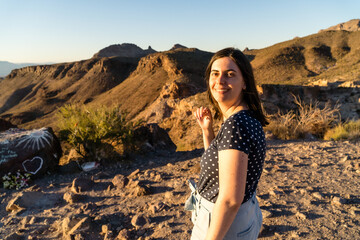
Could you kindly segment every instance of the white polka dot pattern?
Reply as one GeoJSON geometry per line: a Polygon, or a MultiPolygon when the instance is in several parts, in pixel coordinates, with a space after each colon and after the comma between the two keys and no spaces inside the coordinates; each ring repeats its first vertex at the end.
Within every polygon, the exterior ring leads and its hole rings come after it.
{"type": "Polygon", "coordinates": [[[218,152],[222,150],[231,149],[235,149],[243,152],[248,155],[248,161],[247,178],[244,201],[245,202],[251,198],[255,191],[262,172],[266,151],[266,144],[264,131],[259,121],[250,116],[250,110],[243,110],[229,117],[222,125],[217,135],[211,143],[207,150],[203,154],[200,161],[201,168],[198,185],[199,192],[203,197],[212,202],[216,201],[219,192],[218,165],[218,152]]]}

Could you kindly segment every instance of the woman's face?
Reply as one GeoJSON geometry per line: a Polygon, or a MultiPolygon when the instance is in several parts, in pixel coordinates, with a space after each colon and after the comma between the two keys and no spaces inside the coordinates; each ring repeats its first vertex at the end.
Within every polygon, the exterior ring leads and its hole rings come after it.
{"type": "Polygon", "coordinates": [[[242,98],[242,91],[246,86],[241,72],[237,65],[231,58],[227,57],[223,57],[218,59],[213,62],[211,69],[209,80],[209,85],[211,93],[213,97],[218,103],[220,107],[222,106],[226,107],[237,106],[241,104],[242,98]]]}

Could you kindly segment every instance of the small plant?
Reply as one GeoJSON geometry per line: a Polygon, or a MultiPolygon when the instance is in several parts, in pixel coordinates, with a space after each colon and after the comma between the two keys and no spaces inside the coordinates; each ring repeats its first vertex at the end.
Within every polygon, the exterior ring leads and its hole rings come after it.
{"type": "Polygon", "coordinates": [[[325,133],[324,139],[327,140],[338,140],[347,139],[351,140],[360,139],[360,120],[355,120],[357,121],[350,121],[345,123],[341,123],[335,127],[329,130],[325,133]]]}
{"type": "Polygon", "coordinates": [[[27,187],[29,182],[32,175],[33,174],[27,173],[22,173],[19,171],[17,171],[16,174],[14,174],[10,173],[10,172],[2,177],[3,183],[3,187],[9,189],[14,189],[18,190],[24,187],[27,187]]]}
{"type": "Polygon", "coordinates": [[[97,153],[104,142],[116,142],[123,145],[124,152],[134,150],[133,130],[142,123],[140,122],[133,123],[126,119],[127,114],[121,111],[118,106],[110,107],[92,107],[73,105],[65,105],[59,109],[58,117],[59,119],[58,125],[60,129],[59,133],[60,139],[68,142],[75,148],[78,153],[87,158],[94,158],[91,160],[97,160],[97,153]]]}
{"type": "Polygon", "coordinates": [[[297,97],[293,95],[294,99],[294,103],[299,107],[297,111],[292,110],[284,114],[278,113],[270,116],[270,124],[264,129],[271,131],[274,135],[280,139],[298,139],[306,137],[307,133],[313,135],[319,138],[323,138],[326,131],[328,130],[338,123],[340,120],[339,106],[337,105],[332,109],[329,104],[326,104],[324,108],[320,109],[318,103],[312,104],[306,104],[297,97]]]}

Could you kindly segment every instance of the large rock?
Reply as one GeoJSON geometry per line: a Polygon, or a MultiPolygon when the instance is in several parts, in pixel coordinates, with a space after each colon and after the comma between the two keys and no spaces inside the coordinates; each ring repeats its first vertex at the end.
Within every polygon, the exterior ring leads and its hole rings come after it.
{"type": "Polygon", "coordinates": [[[167,130],[162,129],[159,125],[155,123],[151,123],[141,127],[135,130],[134,136],[136,140],[136,141],[143,142],[143,146],[146,147],[146,146],[151,149],[150,150],[154,151],[161,150],[174,151],[176,150],[176,146],[171,139],[166,131],[167,130]]]}
{"type": "Polygon", "coordinates": [[[56,167],[62,154],[60,143],[51,128],[44,128],[33,130],[15,129],[13,128],[0,133],[0,178],[9,172],[14,173],[19,170],[19,171],[33,174],[33,176],[39,176],[56,167]]]}

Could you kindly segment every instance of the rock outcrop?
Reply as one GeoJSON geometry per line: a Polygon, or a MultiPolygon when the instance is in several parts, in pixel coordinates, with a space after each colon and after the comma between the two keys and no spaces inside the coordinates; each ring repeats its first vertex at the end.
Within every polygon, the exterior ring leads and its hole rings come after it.
{"type": "Polygon", "coordinates": [[[349,31],[360,31],[360,19],[352,19],[352,20],[342,23],[336,25],[328,28],[326,29],[321,30],[318,32],[329,31],[336,31],[340,30],[349,31]]]}
{"type": "Polygon", "coordinates": [[[183,48],[188,48],[180,44],[175,44],[170,50],[180,49],[183,48]]]}
{"type": "Polygon", "coordinates": [[[149,46],[148,49],[144,50],[136,45],[134,44],[126,43],[122,43],[124,44],[119,44],[111,45],[101,50],[92,57],[123,57],[140,58],[152,53],[153,53],[157,52],[149,46]]]}

